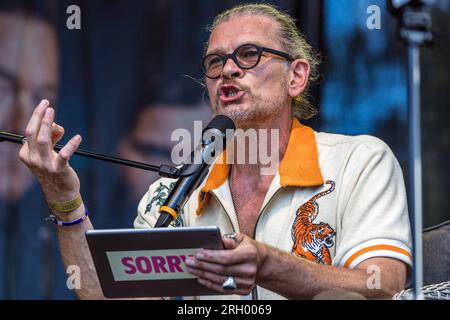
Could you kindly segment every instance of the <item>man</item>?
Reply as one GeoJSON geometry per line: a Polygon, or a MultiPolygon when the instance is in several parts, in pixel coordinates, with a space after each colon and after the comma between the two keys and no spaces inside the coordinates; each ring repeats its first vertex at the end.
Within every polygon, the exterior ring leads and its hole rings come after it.
{"type": "MultiPolygon", "coordinates": [[[[214,113],[229,115],[240,129],[277,130],[278,136],[279,170],[272,174],[261,174],[262,163],[260,158],[256,164],[243,163],[216,163],[205,180],[192,196],[184,208],[180,220],[184,226],[218,225],[223,233],[237,233],[223,239],[226,250],[204,250],[185,260],[188,271],[197,276],[200,283],[217,291],[245,295],[252,293],[254,298],[274,298],[307,299],[334,288],[356,292],[368,298],[388,298],[405,286],[408,266],[411,262],[409,225],[402,174],[398,164],[388,147],[377,139],[365,136],[349,137],[314,132],[292,116],[309,117],[313,112],[305,97],[308,84],[315,74],[316,63],[311,49],[300,35],[291,18],[268,5],[243,5],[219,15],[213,24],[203,63],[208,92],[214,113]],[[368,280],[374,271],[380,280],[372,286],[368,280]]],[[[27,140],[20,153],[21,158],[39,179],[48,202],[54,208],[57,220],[78,222],[74,226],[57,228],[65,265],[76,264],[82,268],[82,285],[77,294],[82,298],[103,298],[83,233],[92,227],[79,195],[79,178],[67,162],[81,142],[81,136],[74,136],[58,154],[52,151],[52,145],[62,137],[62,129],[54,125],[54,111],[44,99],[35,110],[26,130],[27,140]]],[[[152,200],[163,186],[168,187],[172,180],[162,179],[153,184],[140,202],[135,227],[152,228],[158,216],[158,207],[152,200]]],[[[242,150],[249,155],[245,148],[237,147],[232,156],[238,156],[242,150]]]]}

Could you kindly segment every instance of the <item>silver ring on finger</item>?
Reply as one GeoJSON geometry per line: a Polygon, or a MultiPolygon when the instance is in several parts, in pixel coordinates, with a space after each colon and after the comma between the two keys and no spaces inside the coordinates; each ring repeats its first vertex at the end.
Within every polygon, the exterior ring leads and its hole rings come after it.
{"type": "Polygon", "coordinates": [[[225,290],[235,290],[237,287],[236,280],[234,276],[226,276],[223,282],[222,287],[225,290]]]}
{"type": "Polygon", "coordinates": [[[238,241],[237,234],[235,233],[228,233],[226,234],[222,237],[232,239],[235,241],[237,247],[240,244],[239,239],[238,241]]]}

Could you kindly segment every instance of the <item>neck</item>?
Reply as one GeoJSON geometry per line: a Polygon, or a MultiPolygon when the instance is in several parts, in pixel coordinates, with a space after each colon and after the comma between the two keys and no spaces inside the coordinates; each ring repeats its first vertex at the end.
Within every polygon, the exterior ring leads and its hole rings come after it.
{"type": "Polygon", "coordinates": [[[290,112],[285,113],[258,123],[257,127],[244,130],[237,130],[232,145],[232,157],[233,161],[231,175],[235,178],[244,176],[259,180],[269,177],[270,179],[275,175],[279,168],[279,163],[285,154],[289,140],[292,123],[292,118],[290,112]]]}

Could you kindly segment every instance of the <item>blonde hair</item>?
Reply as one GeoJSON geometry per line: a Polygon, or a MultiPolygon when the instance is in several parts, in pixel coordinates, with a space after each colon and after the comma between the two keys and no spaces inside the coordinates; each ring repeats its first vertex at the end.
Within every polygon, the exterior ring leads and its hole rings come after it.
{"type": "MultiPolygon", "coordinates": [[[[292,103],[292,109],[293,115],[299,119],[310,119],[318,113],[317,109],[313,105],[310,100],[309,85],[318,79],[319,75],[319,70],[320,60],[318,56],[297,27],[294,18],[288,14],[283,12],[273,5],[267,4],[260,4],[250,3],[248,4],[241,4],[223,12],[216,16],[212,23],[208,28],[209,33],[212,33],[216,26],[227,21],[232,17],[250,15],[259,15],[267,17],[278,23],[279,27],[279,33],[278,37],[281,44],[287,52],[295,59],[303,59],[307,60],[310,66],[310,72],[308,80],[308,84],[304,92],[293,98],[292,103]]],[[[208,48],[208,42],[205,47],[208,48]]]]}

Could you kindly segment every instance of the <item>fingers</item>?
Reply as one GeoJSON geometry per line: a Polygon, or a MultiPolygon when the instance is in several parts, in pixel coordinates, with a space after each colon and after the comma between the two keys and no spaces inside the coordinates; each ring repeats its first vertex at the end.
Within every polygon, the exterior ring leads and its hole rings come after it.
{"type": "Polygon", "coordinates": [[[19,157],[22,162],[28,166],[28,161],[29,149],[28,144],[26,141],[22,146],[19,152],[19,157]]]}
{"type": "MultiPolygon", "coordinates": [[[[256,272],[248,272],[253,268],[249,265],[241,265],[238,272],[236,268],[231,268],[226,270],[222,273],[212,272],[202,269],[187,266],[187,271],[192,274],[198,277],[198,282],[207,287],[214,290],[221,292],[225,292],[230,293],[230,291],[223,289],[223,284],[225,279],[228,275],[232,275],[235,279],[237,288],[232,293],[243,295],[249,294],[255,285],[255,276],[256,272]],[[248,273],[251,276],[247,276],[248,273]]],[[[216,267],[211,267],[215,270],[216,270],[216,267]]]]}
{"type": "Polygon", "coordinates": [[[246,294],[250,293],[245,290],[237,289],[230,291],[232,290],[226,290],[220,285],[219,285],[216,283],[206,279],[200,279],[199,277],[198,281],[199,283],[208,288],[216,291],[220,293],[234,294],[243,295],[248,295],[246,294]]]}
{"type": "Polygon", "coordinates": [[[199,282],[209,288],[221,292],[231,292],[227,290],[224,290],[222,286],[226,276],[233,276],[236,278],[237,288],[233,293],[242,294],[249,294],[255,284],[257,271],[257,256],[256,247],[246,242],[242,243],[232,238],[224,238],[223,240],[226,250],[203,250],[188,258],[185,261],[188,272],[198,277],[199,282]]]}
{"type": "Polygon", "coordinates": [[[54,123],[55,113],[54,109],[50,107],[48,100],[42,100],[40,104],[35,108],[26,128],[26,141],[22,147],[19,154],[20,158],[40,182],[42,188],[47,199],[60,202],[69,199],[73,199],[73,195],[79,193],[80,185],[79,179],[75,171],[67,163],[81,142],[81,137],[78,135],[74,137],[57,153],[53,151],[54,146],[62,137],[64,133],[64,129],[60,126],[54,123]]]}
{"type": "Polygon", "coordinates": [[[49,104],[48,100],[44,99],[40,103],[35,109],[27,125],[25,133],[27,138],[27,142],[31,150],[37,149],[36,140],[37,135],[38,135],[42,120],[44,116],[46,110],[49,104]]]}
{"type": "Polygon", "coordinates": [[[53,122],[52,125],[52,136],[51,138],[53,147],[61,140],[64,135],[65,131],[63,127],[53,122]]]}
{"type": "Polygon", "coordinates": [[[58,159],[59,165],[63,166],[67,164],[73,154],[79,146],[82,140],[81,136],[77,135],[68,141],[68,143],[59,151],[58,155],[58,159]]]}
{"type": "MultiPolygon", "coordinates": [[[[20,152],[21,159],[33,167],[37,167],[47,163],[50,167],[50,154],[52,151],[55,144],[61,139],[64,134],[64,128],[54,123],[54,108],[48,108],[49,104],[48,100],[44,99],[40,103],[35,109],[26,127],[26,137],[27,139],[20,152]]],[[[60,151],[57,158],[59,166],[63,166],[66,165],[72,155],[78,147],[81,142],[81,136],[77,135],[70,140],[60,151]]]]}
{"type": "Polygon", "coordinates": [[[231,294],[229,293],[240,295],[247,295],[251,293],[251,289],[247,290],[248,289],[241,289],[238,287],[237,289],[233,290],[232,291],[223,289],[222,285],[220,285],[211,281],[204,279],[198,279],[198,282],[208,288],[217,291],[217,292],[231,294]]]}
{"type": "Polygon", "coordinates": [[[51,134],[52,136],[52,126],[54,118],[54,112],[53,108],[47,108],[44,113],[42,120],[40,129],[36,140],[38,149],[41,155],[42,161],[47,161],[49,157],[52,147],[51,134]]]}
{"type": "MultiPolygon", "coordinates": [[[[195,254],[195,259],[202,261],[216,263],[224,265],[231,265],[240,263],[251,260],[256,260],[257,256],[257,252],[255,247],[251,245],[245,244],[241,244],[239,247],[233,250],[203,250],[195,254]]],[[[232,241],[232,239],[227,239],[232,241]]]]}
{"type": "Polygon", "coordinates": [[[233,239],[227,238],[223,238],[224,249],[225,248],[227,250],[231,250],[236,248],[237,247],[237,243],[233,239]]]}
{"type": "Polygon", "coordinates": [[[230,266],[226,266],[219,264],[212,263],[200,261],[193,258],[186,259],[186,264],[188,271],[197,276],[204,277],[205,274],[214,274],[218,276],[223,276],[232,275],[247,279],[252,279],[253,281],[256,274],[256,264],[248,263],[234,265],[230,266]]]}
{"type": "Polygon", "coordinates": [[[235,249],[243,240],[243,235],[242,235],[239,233],[235,233],[231,234],[227,234],[223,236],[223,242],[225,249],[235,249]]]}
{"type": "Polygon", "coordinates": [[[237,277],[235,277],[236,284],[237,288],[233,291],[227,290],[223,288],[223,284],[225,277],[218,276],[214,276],[211,278],[198,278],[198,282],[203,285],[213,290],[223,293],[231,293],[241,295],[246,295],[250,293],[255,285],[237,277]]]}

